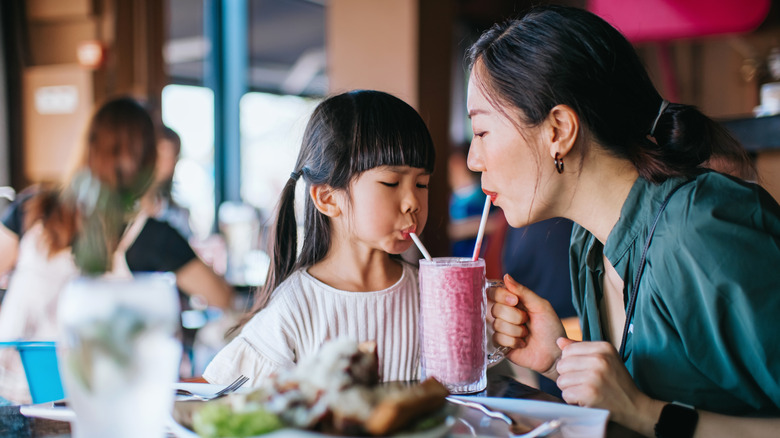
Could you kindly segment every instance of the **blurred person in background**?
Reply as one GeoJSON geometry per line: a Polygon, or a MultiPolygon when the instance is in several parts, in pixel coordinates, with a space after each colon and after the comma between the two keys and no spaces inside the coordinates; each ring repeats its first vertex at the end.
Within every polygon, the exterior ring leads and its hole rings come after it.
{"type": "Polygon", "coordinates": [[[187,209],[175,203],[172,196],[174,172],[178,161],[181,149],[181,138],[174,130],[167,126],[162,126],[157,143],[157,159],[154,182],[150,190],[148,190],[141,200],[142,206],[150,216],[162,222],[166,222],[177,231],[186,239],[191,239],[193,234],[189,222],[190,213],[187,209]]]}
{"type": "MultiPolygon", "coordinates": [[[[453,148],[448,159],[448,180],[451,190],[449,205],[450,224],[447,231],[451,241],[451,257],[472,257],[486,196],[482,191],[479,179],[479,174],[468,169],[466,159],[468,152],[468,145],[453,148]]],[[[486,227],[482,248],[486,248],[495,230],[503,221],[501,215],[490,214],[486,227]]]]}
{"type": "MultiPolygon", "coordinates": [[[[198,259],[184,238],[168,224],[148,217],[138,202],[151,185],[157,154],[154,128],[148,112],[132,98],[117,98],[107,102],[96,111],[89,124],[84,152],[74,173],[63,186],[42,188],[22,201],[14,204],[3,215],[3,224],[0,228],[0,267],[14,269],[0,312],[0,339],[57,340],[58,332],[56,315],[58,298],[65,285],[93,258],[106,275],[129,276],[134,272],[175,272],[178,288],[191,295],[200,295],[209,305],[226,308],[231,304],[232,290],[226,282],[198,259]],[[95,208],[103,193],[115,194],[123,209],[95,208]]],[[[17,352],[7,349],[0,351],[0,396],[17,403],[28,403],[30,399],[23,370],[17,352]]]]}
{"type": "MultiPolygon", "coordinates": [[[[549,302],[562,321],[568,337],[572,339],[581,339],[578,317],[573,303],[569,270],[569,245],[573,223],[569,220],[564,218],[551,218],[516,229],[505,224],[506,230],[503,234],[502,263],[502,271],[510,275],[517,281],[530,289],[549,302]]],[[[540,374],[535,373],[538,387],[544,391],[558,397],[563,396],[556,383],[540,374]]]]}

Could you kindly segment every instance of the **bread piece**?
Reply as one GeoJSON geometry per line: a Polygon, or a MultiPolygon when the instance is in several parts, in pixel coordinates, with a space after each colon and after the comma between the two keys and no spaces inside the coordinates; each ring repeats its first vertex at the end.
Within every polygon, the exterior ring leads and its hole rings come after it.
{"type": "Polygon", "coordinates": [[[378,403],[365,424],[366,431],[373,435],[386,435],[396,432],[405,428],[415,420],[440,409],[445,403],[449,392],[446,387],[432,377],[419,384],[402,389],[388,396],[378,403]]]}

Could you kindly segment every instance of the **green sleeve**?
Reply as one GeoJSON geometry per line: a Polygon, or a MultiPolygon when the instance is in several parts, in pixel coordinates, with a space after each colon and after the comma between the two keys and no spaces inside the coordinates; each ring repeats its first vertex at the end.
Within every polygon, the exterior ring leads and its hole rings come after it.
{"type": "Polygon", "coordinates": [[[746,186],[725,192],[716,185],[698,185],[679,201],[668,207],[669,227],[658,227],[648,258],[647,277],[641,280],[653,289],[650,298],[657,322],[656,329],[661,333],[652,342],[673,344],[673,337],[678,336],[686,358],[659,355],[659,360],[667,360],[666,366],[680,360],[686,360],[713,385],[752,406],[759,412],[780,407],[780,268],[780,225],[777,205],[764,190],[746,186]]]}

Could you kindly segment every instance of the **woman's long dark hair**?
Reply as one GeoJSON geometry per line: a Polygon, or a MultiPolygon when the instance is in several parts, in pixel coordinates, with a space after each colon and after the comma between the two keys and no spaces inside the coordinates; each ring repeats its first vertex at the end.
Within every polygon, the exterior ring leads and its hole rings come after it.
{"type": "MultiPolygon", "coordinates": [[[[50,256],[71,246],[84,231],[84,213],[73,196],[74,186],[78,184],[77,178],[87,171],[91,178],[113,191],[128,203],[138,200],[152,182],[152,173],[156,160],[156,149],[154,125],[148,111],[135,99],[128,97],[120,97],[109,100],[99,107],[90,120],[86,135],[86,141],[75,169],[83,173],[74,175],[63,187],[49,187],[32,197],[25,212],[25,229],[38,221],[42,222],[44,239],[48,245],[48,252],[50,256]]],[[[121,229],[115,230],[104,229],[105,255],[112,254],[121,236],[121,229]]]]}
{"type": "Polygon", "coordinates": [[[297,225],[294,207],[295,189],[298,175],[304,179],[307,190],[312,185],[327,185],[338,190],[348,190],[349,183],[363,172],[381,166],[409,166],[433,172],[435,157],[434,145],[424,121],[410,105],[387,93],[369,90],[357,90],[330,97],[316,107],[307,125],[295,167],[281,194],[271,247],[271,261],[265,285],[256,295],[252,311],[238,326],[245,322],[264,307],[271,293],[296,269],[311,266],[324,258],[331,245],[331,230],[329,218],[318,211],[310,197],[306,196],[304,216],[304,234],[301,252],[297,257],[297,225]]]}
{"type": "Polygon", "coordinates": [[[622,34],[601,18],[583,9],[560,6],[544,6],[535,8],[521,18],[496,25],[484,33],[469,50],[467,59],[472,71],[476,66],[481,83],[490,99],[504,108],[516,109],[521,123],[530,126],[540,125],[554,106],[562,104],[569,106],[578,114],[587,132],[607,150],[616,156],[630,160],[643,178],[656,183],[662,182],[671,177],[690,177],[702,172],[701,165],[712,156],[725,157],[749,168],[747,153],[723,127],[690,105],[671,103],[659,117],[651,141],[649,134],[663,101],[655,88],[634,49],[622,34]]]}

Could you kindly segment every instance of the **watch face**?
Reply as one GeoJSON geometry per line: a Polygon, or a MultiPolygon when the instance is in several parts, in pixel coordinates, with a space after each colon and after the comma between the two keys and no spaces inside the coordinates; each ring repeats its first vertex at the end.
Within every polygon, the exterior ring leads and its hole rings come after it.
{"type": "Polygon", "coordinates": [[[676,403],[669,403],[664,406],[658,422],[655,426],[655,435],[659,438],[692,438],[695,431],[698,420],[698,413],[694,408],[676,403]]]}

